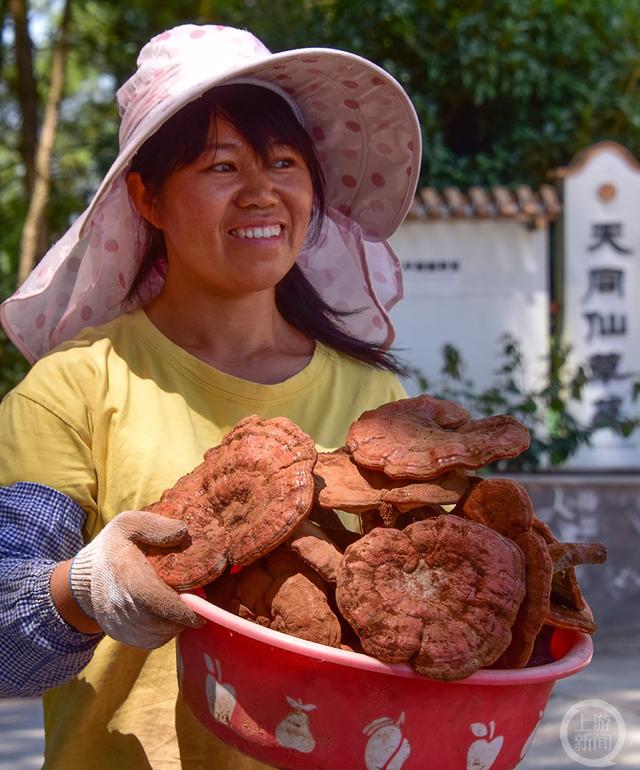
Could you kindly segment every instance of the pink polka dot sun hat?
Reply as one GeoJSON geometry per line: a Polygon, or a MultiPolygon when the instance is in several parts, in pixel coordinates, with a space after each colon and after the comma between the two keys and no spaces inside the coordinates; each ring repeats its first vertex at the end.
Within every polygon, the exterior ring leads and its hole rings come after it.
{"type": "MultiPolygon", "coordinates": [[[[132,158],[143,143],[174,113],[215,86],[241,81],[264,85],[285,97],[315,142],[326,179],[327,216],[320,239],[300,254],[298,264],[325,301],[338,310],[360,310],[344,320],[350,332],[361,338],[389,346],[393,339],[393,328],[387,311],[403,296],[400,264],[386,240],[401,224],[414,198],[422,153],[420,127],[413,105],[400,85],[385,71],[358,55],[328,48],[306,48],[273,54],[249,31],[213,25],[196,26],[187,23],[155,36],[141,49],[136,71],[117,93],[121,120],[119,153],[87,208],[42,259],[18,290],[0,306],[0,321],[11,340],[31,363],[87,326],[100,325],[124,313],[124,300],[136,273],[142,221],[129,201],[125,180],[132,158]]],[[[158,275],[138,304],[145,305],[161,288],[164,276],[158,275]]]]}

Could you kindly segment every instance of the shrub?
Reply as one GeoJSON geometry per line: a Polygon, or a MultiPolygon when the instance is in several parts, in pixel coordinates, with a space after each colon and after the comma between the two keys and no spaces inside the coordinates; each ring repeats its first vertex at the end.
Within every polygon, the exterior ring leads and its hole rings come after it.
{"type": "MultiPolygon", "coordinates": [[[[465,372],[466,366],[460,353],[453,345],[445,344],[442,349],[442,363],[439,380],[431,381],[418,369],[413,369],[413,375],[420,390],[436,397],[455,401],[463,405],[476,418],[502,413],[510,414],[526,425],[531,434],[531,444],[528,450],[517,458],[496,463],[493,469],[498,472],[529,472],[561,467],[581,446],[590,445],[592,437],[596,431],[607,428],[626,438],[640,425],[640,420],[623,415],[615,419],[599,420],[585,425],[573,416],[571,407],[581,400],[587,376],[583,365],[569,370],[568,359],[570,347],[562,343],[556,335],[552,335],[548,363],[548,379],[542,388],[534,391],[523,386],[525,371],[524,361],[518,340],[508,333],[501,337],[501,364],[495,374],[497,379],[487,388],[479,391],[465,372]]],[[[634,402],[640,392],[640,382],[632,384],[632,397],[634,402]]]]}

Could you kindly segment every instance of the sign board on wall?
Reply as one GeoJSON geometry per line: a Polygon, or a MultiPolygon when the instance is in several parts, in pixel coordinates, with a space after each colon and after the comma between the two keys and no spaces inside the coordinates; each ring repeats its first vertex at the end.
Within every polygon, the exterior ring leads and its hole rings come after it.
{"type": "MultiPolygon", "coordinates": [[[[404,223],[390,240],[403,265],[404,279],[404,298],[390,312],[396,327],[396,346],[410,365],[421,370],[430,382],[437,381],[442,364],[441,348],[448,342],[458,349],[467,365],[467,375],[479,390],[495,383],[495,372],[501,362],[500,338],[506,333],[512,334],[519,342],[525,360],[526,380],[522,387],[537,387],[545,380],[549,345],[548,233],[547,227],[529,228],[514,220],[468,220],[410,221],[404,223]]],[[[406,386],[411,396],[417,392],[417,385],[407,381],[406,386]]]]}
{"type": "MultiPolygon", "coordinates": [[[[584,151],[562,172],[564,189],[564,341],[572,347],[572,363],[584,365],[588,376],[582,400],[575,408],[575,415],[586,424],[599,417],[640,417],[640,405],[632,401],[632,384],[640,374],[640,165],[626,149],[614,142],[603,142],[584,151]]],[[[625,439],[607,428],[594,433],[591,447],[581,449],[569,462],[571,468],[628,469],[640,467],[640,430],[625,439]]]]}

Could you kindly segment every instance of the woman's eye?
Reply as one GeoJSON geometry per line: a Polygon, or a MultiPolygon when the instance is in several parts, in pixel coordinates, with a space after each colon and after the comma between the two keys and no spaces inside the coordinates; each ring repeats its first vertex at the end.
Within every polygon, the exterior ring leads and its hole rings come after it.
{"type": "Polygon", "coordinates": [[[281,158],[276,160],[275,160],[273,164],[274,168],[287,168],[291,167],[295,165],[295,161],[291,158],[281,158]]]}
{"type": "Polygon", "coordinates": [[[208,169],[215,172],[228,172],[233,170],[233,164],[225,162],[217,162],[219,163],[212,164],[208,169]]]}

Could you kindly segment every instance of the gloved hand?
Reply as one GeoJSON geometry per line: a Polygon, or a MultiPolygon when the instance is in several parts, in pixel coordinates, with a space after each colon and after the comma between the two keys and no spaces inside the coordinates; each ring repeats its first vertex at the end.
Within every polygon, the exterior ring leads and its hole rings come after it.
{"type": "Polygon", "coordinates": [[[185,523],[156,513],[141,511],[125,511],[116,517],[87,545],[78,552],[72,562],[69,579],[74,598],[85,613],[94,619],[109,636],[128,645],[145,648],[159,647],[186,627],[200,627],[203,621],[180,600],[179,595],[155,573],[138,544],[161,546],[176,545],[182,541],[187,532],[185,523]]]}

